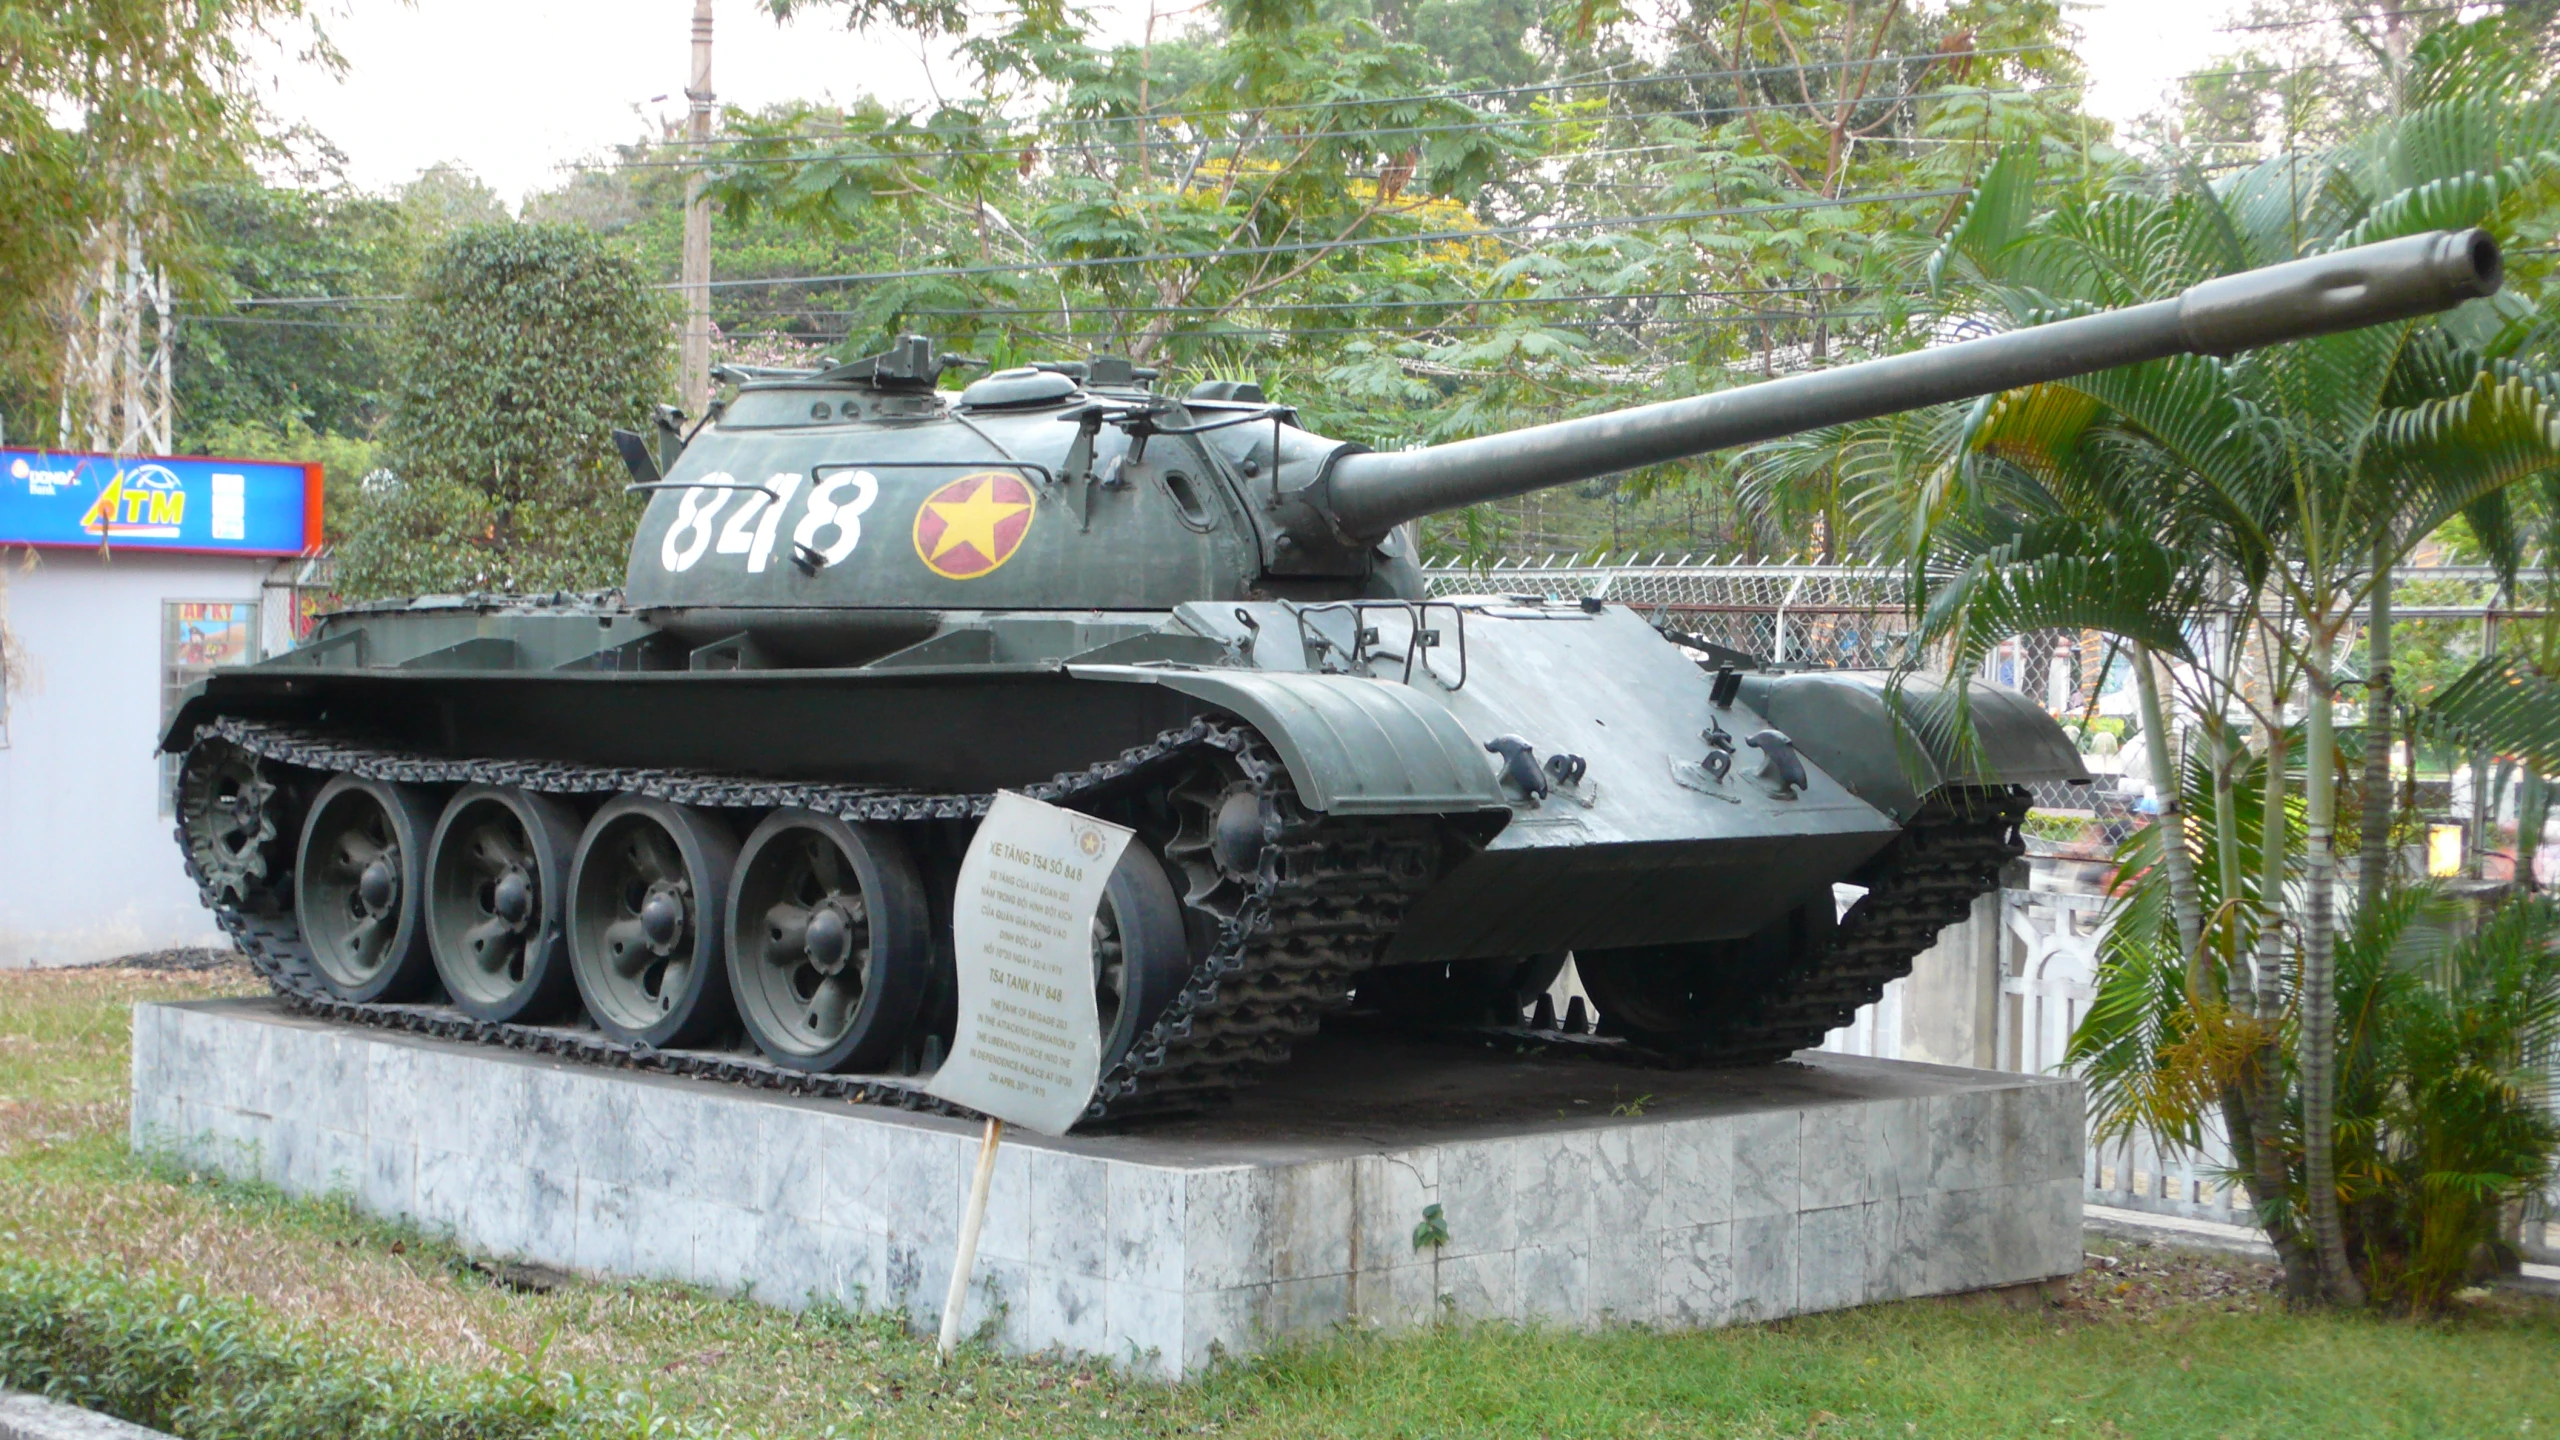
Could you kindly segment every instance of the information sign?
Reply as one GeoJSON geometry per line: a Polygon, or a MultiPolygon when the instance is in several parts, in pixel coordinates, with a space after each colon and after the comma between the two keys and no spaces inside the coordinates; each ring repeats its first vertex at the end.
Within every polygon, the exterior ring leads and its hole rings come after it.
{"type": "Polygon", "coordinates": [[[1011,792],[1000,792],[979,828],[960,867],[953,918],[960,1012],[950,1053],[926,1089],[933,1095],[1043,1134],[1061,1135],[1083,1114],[1099,1075],[1100,1041],[1094,978],[1093,929],[1107,882],[1132,831],[1011,792]]]}
{"type": "Polygon", "coordinates": [[[321,469],[317,464],[172,457],[118,457],[79,452],[0,448],[0,545],[95,548],[106,546],[192,553],[286,556],[310,553],[321,541],[321,469]]]}

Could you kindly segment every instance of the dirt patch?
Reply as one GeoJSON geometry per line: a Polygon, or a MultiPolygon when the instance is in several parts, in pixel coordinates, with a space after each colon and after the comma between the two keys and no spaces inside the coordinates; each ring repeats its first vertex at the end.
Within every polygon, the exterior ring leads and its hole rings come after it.
{"type": "Polygon", "coordinates": [[[2283,1306],[2277,1265],[2247,1257],[2146,1241],[2092,1241],[2085,1254],[2083,1271],[2067,1280],[2052,1308],[2064,1323],[2101,1323],[2129,1319],[2157,1319],[2172,1312],[2205,1309],[2245,1315],[2283,1306]]]}

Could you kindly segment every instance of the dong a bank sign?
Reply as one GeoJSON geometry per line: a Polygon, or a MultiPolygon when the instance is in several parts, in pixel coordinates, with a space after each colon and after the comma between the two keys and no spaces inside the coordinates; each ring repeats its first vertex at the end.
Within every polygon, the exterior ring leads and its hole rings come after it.
{"type": "Polygon", "coordinates": [[[316,464],[168,457],[119,457],[80,452],[0,449],[0,543],[50,547],[127,547],[175,552],[277,556],[308,554],[321,543],[321,468],[316,464]]]}

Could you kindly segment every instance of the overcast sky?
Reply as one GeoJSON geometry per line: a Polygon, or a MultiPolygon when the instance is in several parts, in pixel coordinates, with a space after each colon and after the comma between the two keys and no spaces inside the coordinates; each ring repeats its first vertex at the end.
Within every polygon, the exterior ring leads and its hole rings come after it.
{"type": "MultiPolygon", "coordinates": [[[[308,123],[347,154],[351,181],[370,189],[394,188],[439,161],[459,161],[513,202],[559,183],[564,167],[683,114],[692,0],[345,0],[327,26],[349,63],[343,78],[333,79],[313,67],[281,60],[270,68],[268,101],[280,118],[308,123]]],[[[857,35],[815,20],[779,26],[756,0],[716,0],[715,88],[722,102],[752,107],[790,98],[875,96],[917,102],[963,89],[964,75],[947,53],[929,54],[904,35],[857,35]]],[[[2213,30],[2238,8],[2237,0],[2100,0],[2069,7],[2086,34],[2081,51],[2092,73],[2091,109],[2119,123],[2157,105],[2169,78],[2202,64],[2225,43],[2213,30]]],[[[1145,0],[1095,6],[1110,33],[1132,34],[1143,22],[1145,0]]]]}

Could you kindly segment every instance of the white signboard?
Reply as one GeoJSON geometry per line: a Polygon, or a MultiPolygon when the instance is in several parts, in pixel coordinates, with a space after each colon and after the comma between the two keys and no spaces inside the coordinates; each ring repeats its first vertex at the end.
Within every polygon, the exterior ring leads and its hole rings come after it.
{"type": "Polygon", "coordinates": [[[926,1088],[928,1093],[1039,1133],[1061,1135],[1082,1115],[1099,1077],[1100,1039],[1094,977],[1093,928],[1108,880],[1132,831],[1011,792],[1000,792],[976,833],[959,872],[953,919],[960,1009],[949,1056],[926,1088]]]}

